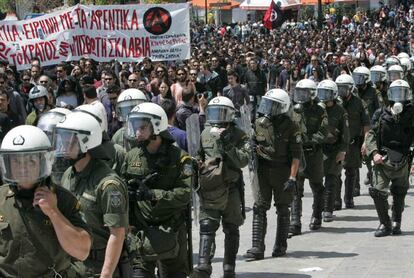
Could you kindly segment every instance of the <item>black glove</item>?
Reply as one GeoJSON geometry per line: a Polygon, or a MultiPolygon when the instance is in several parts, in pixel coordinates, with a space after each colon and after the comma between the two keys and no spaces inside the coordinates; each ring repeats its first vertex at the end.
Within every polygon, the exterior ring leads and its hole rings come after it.
{"type": "Polygon", "coordinates": [[[297,185],[296,181],[292,179],[290,179],[284,183],[284,189],[283,189],[285,192],[296,193],[297,185]]]}
{"type": "Polygon", "coordinates": [[[138,201],[151,201],[155,199],[155,195],[153,191],[149,189],[144,187],[143,189],[142,187],[136,191],[135,199],[138,201]]]}

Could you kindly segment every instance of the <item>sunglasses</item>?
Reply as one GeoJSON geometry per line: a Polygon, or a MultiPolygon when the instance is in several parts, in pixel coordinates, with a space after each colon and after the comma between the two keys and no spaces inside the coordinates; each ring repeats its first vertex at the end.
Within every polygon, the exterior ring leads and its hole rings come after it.
{"type": "Polygon", "coordinates": [[[64,71],[62,70],[58,70],[55,72],[61,73],[64,71]]]}
{"type": "Polygon", "coordinates": [[[5,81],[0,81],[0,84],[5,84],[5,81]]]}
{"type": "Polygon", "coordinates": [[[137,82],[138,80],[133,79],[129,79],[128,82],[137,82]]]}
{"type": "Polygon", "coordinates": [[[161,70],[159,71],[155,71],[158,73],[163,73],[165,72],[161,70]]]}
{"type": "Polygon", "coordinates": [[[197,76],[197,73],[190,73],[191,76],[197,76]]]}
{"type": "Polygon", "coordinates": [[[108,81],[109,80],[113,80],[113,78],[105,78],[104,80],[108,81]]]}
{"type": "MultiPolygon", "coordinates": [[[[48,83],[48,81],[39,81],[39,83],[43,84],[44,83],[48,83]]],[[[30,81],[28,80],[23,80],[26,81],[30,81]]]]}
{"type": "Polygon", "coordinates": [[[23,79],[23,81],[27,82],[31,80],[29,79],[23,79]]]}
{"type": "Polygon", "coordinates": [[[186,74],[184,73],[179,73],[176,75],[180,76],[184,76],[186,74]]]}

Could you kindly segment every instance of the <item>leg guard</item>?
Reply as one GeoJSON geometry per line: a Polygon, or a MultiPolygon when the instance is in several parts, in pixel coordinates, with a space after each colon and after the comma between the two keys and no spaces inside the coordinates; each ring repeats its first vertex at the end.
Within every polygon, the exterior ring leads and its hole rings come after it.
{"type": "Polygon", "coordinates": [[[225,234],[225,248],[224,253],[223,268],[224,278],[231,278],[235,277],[236,256],[238,252],[239,246],[239,238],[240,240],[239,227],[233,224],[223,223],[223,230],[225,234]]]}
{"type": "Polygon", "coordinates": [[[276,238],[275,243],[273,248],[272,257],[278,257],[283,256],[286,254],[287,246],[287,242],[290,220],[290,214],[288,205],[276,205],[277,211],[277,223],[276,238]]]}
{"type": "Polygon", "coordinates": [[[324,203],[324,188],[322,184],[320,183],[312,183],[311,181],[311,186],[313,189],[313,207],[312,205],[313,211],[310,225],[309,226],[310,230],[316,230],[320,228],[321,227],[322,219],[322,214],[324,203]]]}
{"type": "Polygon", "coordinates": [[[214,242],[215,238],[215,233],[219,226],[219,222],[215,221],[211,219],[204,219],[200,221],[200,237],[199,254],[199,258],[198,265],[195,271],[200,272],[204,272],[210,275],[212,271],[211,262],[211,254],[212,246],[214,242]]]}
{"type": "Polygon", "coordinates": [[[293,200],[291,204],[291,220],[289,230],[289,236],[293,236],[302,234],[301,233],[301,226],[302,206],[302,200],[300,196],[296,195],[293,200]]]}
{"type": "Polygon", "coordinates": [[[252,248],[248,250],[244,256],[247,259],[256,260],[260,260],[264,258],[265,245],[264,243],[265,233],[266,235],[267,224],[266,209],[255,204],[253,208],[253,214],[252,237],[252,248]]]}
{"type": "Polygon", "coordinates": [[[381,237],[386,236],[391,234],[391,221],[389,216],[388,213],[389,206],[388,201],[388,194],[385,192],[380,191],[372,187],[369,190],[370,196],[373,198],[374,202],[380,222],[380,225],[375,234],[376,237],[381,237]]]}
{"type": "Polygon", "coordinates": [[[401,225],[402,213],[404,210],[405,202],[405,198],[408,188],[404,187],[394,186],[392,186],[390,190],[393,198],[392,211],[392,233],[395,235],[401,234],[401,225]]]}
{"type": "Polygon", "coordinates": [[[352,208],[354,207],[354,203],[353,199],[355,186],[357,177],[358,168],[346,168],[345,171],[346,178],[345,179],[345,190],[344,199],[346,208],[352,208]]]}

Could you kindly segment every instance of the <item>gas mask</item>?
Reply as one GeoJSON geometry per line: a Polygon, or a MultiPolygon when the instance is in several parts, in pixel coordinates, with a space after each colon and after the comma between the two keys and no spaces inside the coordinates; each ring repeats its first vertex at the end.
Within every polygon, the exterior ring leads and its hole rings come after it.
{"type": "Polygon", "coordinates": [[[298,104],[300,103],[296,104],[293,106],[293,110],[297,113],[299,114],[303,113],[304,107],[304,105],[302,104],[298,104]]]}
{"type": "Polygon", "coordinates": [[[225,124],[213,124],[210,130],[210,135],[213,140],[218,140],[221,136],[221,134],[226,128],[225,124]]]}
{"type": "Polygon", "coordinates": [[[399,114],[402,113],[404,105],[400,102],[395,102],[391,108],[391,111],[394,116],[399,114]]]}

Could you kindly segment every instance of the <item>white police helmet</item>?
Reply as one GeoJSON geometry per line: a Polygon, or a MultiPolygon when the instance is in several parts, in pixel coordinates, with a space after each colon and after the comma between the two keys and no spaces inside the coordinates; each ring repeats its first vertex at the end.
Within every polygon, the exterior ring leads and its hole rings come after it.
{"type": "Polygon", "coordinates": [[[396,80],[402,79],[404,76],[404,72],[403,68],[399,65],[392,65],[394,66],[390,66],[387,71],[388,75],[388,78],[389,82],[392,82],[396,80]]]}
{"type": "Polygon", "coordinates": [[[259,113],[270,116],[275,116],[289,112],[291,102],[290,98],[286,91],[279,89],[272,89],[267,92],[262,98],[258,110],[259,113]]]}
{"type": "Polygon", "coordinates": [[[210,101],[207,106],[206,115],[206,121],[209,123],[228,123],[233,121],[235,117],[235,108],[233,102],[228,98],[223,96],[219,96],[210,100],[210,101]]]}
{"type": "Polygon", "coordinates": [[[352,73],[352,77],[356,86],[362,85],[366,85],[367,83],[371,81],[370,71],[367,67],[361,66],[356,68],[355,68],[353,72],[352,73]]]}
{"type": "Polygon", "coordinates": [[[145,95],[141,90],[133,88],[129,88],[131,89],[124,90],[118,97],[116,110],[118,119],[123,122],[126,122],[128,113],[137,105],[148,101],[145,95]]]}
{"type": "Polygon", "coordinates": [[[293,100],[297,103],[305,103],[316,97],[316,89],[317,85],[316,84],[313,80],[309,79],[302,79],[296,84],[293,96],[293,100]]]}
{"type": "Polygon", "coordinates": [[[337,85],[334,81],[326,79],[318,83],[317,90],[317,95],[319,99],[323,102],[331,101],[337,98],[338,94],[338,89],[337,85]]]}
{"type": "Polygon", "coordinates": [[[128,115],[127,118],[127,125],[126,134],[127,138],[131,139],[135,139],[140,129],[146,126],[151,125],[153,130],[153,135],[160,135],[161,132],[167,131],[168,127],[168,119],[166,113],[161,106],[157,105],[158,104],[147,102],[149,103],[142,103],[134,107],[128,115]]]}
{"type": "Polygon", "coordinates": [[[338,90],[338,95],[341,97],[347,97],[354,89],[354,81],[352,77],[348,74],[341,74],[336,78],[335,83],[337,84],[338,90]]]}
{"type": "Polygon", "coordinates": [[[6,182],[22,185],[29,185],[34,184],[49,176],[50,176],[54,159],[54,155],[49,138],[46,135],[40,128],[29,125],[21,125],[10,130],[6,135],[1,143],[0,156],[0,162],[2,177],[6,182]]]}
{"type": "Polygon", "coordinates": [[[387,81],[387,72],[385,68],[383,66],[379,65],[374,65],[376,66],[371,67],[370,71],[371,75],[371,80],[374,84],[379,82],[383,82],[387,81]]]}

